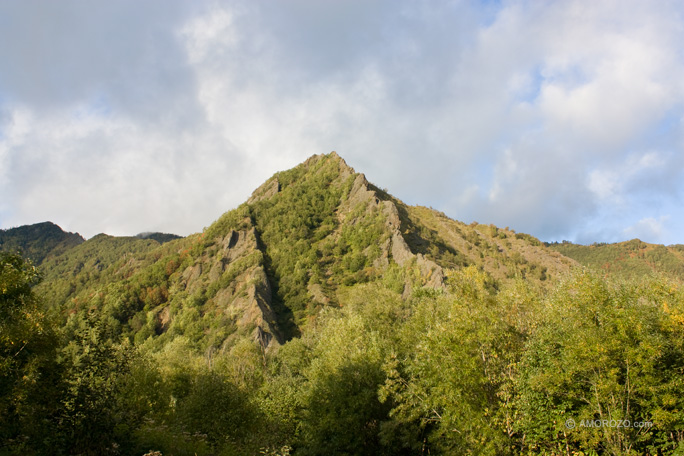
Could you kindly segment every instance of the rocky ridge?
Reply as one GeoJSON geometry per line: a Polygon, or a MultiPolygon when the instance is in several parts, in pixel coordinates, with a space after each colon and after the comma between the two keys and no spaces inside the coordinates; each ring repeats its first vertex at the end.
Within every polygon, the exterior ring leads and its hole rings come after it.
{"type": "Polygon", "coordinates": [[[229,350],[241,339],[257,341],[262,350],[270,350],[306,330],[324,307],[342,305],[339,290],[362,283],[383,281],[388,274],[393,277],[391,287],[407,300],[417,288],[443,289],[449,286],[449,275],[456,269],[471,266],[485,271],[499,282],[519,277],[532,279],[541,286],[553,282],[576,263],[546,248],[535,238],[490,226],[457,222],[432,209],[408,206],[371,183],[335,153],[313,156],[293,169],[275,174],[254,191],[246,203],[223,215],[201,233],[159,244],[149,239],[97,237],[48,262],[48,282],[42,285],[66,316],[85,308],[97,308],[123,332],[139,342],[157,343],[160,347],[175,337],[186,336],[213,350],[229,350]]]}

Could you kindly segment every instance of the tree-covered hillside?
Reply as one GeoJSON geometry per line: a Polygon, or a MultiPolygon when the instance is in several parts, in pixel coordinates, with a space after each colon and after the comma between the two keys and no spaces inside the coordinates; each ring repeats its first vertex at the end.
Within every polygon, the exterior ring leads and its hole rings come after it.
{"type": "Polygon", "coordinates": [[[552,249],[568,257],[572,258],[583,265],[613,276],[629,279],[636,278],[656,272],[665,274],[684,281],[684,245],[676,245],[668,246],[646,243],[636,239],[629,241],[611,244],[579,245],[567,242],[546,244],[552,249]]]}
{"type": "Polygon", "coordinates": [[[4,230],[0,230],[0,251],[19,253],[25,257],[31,259],[35,264],[39,264],[49,257],[55,257],[80,244],[85,241],[78,233],[71,233],[65,232],[58,226],[50,222],[45,222],[4,230]]]}
{"type": "Polygon", "coordinates": [[[143,232],[145,233],[140,233],[136,235],[137,238],[144,239],[152,239],[162,244],[173,240],[180,239],[182,236],[175,235],[170,233],[152,232],[143,232]]]}
{"type": "Polygon", "coordinates": [[[266,349],[272,341],[279,344],[299,334],[316,319],[322,308],[339,306],[338,289],[363,283],[390,282],[395,289],[408,297],[413,287],[426,285],[443,290],[446,271],[473,265],[489,274],[492,288],[521,277],[540,287],[550,287],[574,263],[549,250],[534,238],[494,227],[456,222],[430,209],[408,206],[374,186],[348,166],[336,153],[313,157],[293,169],[278,173],[262,185],[246,203],[222,216],[202,233],[160,245],[151,239],[98,236],[60,256],[50,259],[43,267],[45,279],[38,289],[59,310],[66,324],[95,307],[100,318],[119,335],[160,348],[178,336],[188,336],[200,350],[227,350],[242,337],[260,339],[266,349]]]}
{"type": "Polygon", "coordinates": [[[153,239],[99,235],[35,266],[12,253],[0,256],[0,454],[231,455],[453,455],[683,454],[684,442],[684,287],[675,276],[648,274],[628,280],[602,277],[529,236],[489,225],[459,223],[432,209],[408,206],[371,184],[335,154],[314,156],[294,169],[278,173],[257,189],[246,203],[228,212],[201,233],[161,244],[153,239]]]}
{"type": "Polygon", "coordinates": [[[479,454],[495,455],[560,454],[680,454],[684,437],[684,288],[664,278],[619,283],[577,271],[545,293],[521,278],[492,288],[490,276],[473,266],[447,273],[444,288],[415,287],[407,297],[388,280],[339,288],[337,306],[327,306],[301,336],[265,353],[250,339],[241,339],[229,351],[201,352],[188,336],[177,337],[161,347],[135,343],[114,334],[93,308],[76,326],[60,327],[30,289],[37,272],[18,257],[2,256],[0,267],[1,302],[0,327],[0,454],[320,455],[479,454]]]}

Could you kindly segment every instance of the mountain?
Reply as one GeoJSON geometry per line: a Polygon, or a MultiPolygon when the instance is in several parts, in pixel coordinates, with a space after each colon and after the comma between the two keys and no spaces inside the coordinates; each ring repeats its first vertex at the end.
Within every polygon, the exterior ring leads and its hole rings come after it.
{"type": "Polygon", "coordinates": [[[610,245],[579,246],[567,243],[546,245],[529,235],[492,225],[464,224],[430,208],[408,205],[367,181],[364,175],[355,171],[335,152],[313,156],[295,168],[275,174],[254,191],[245,203],[226,213],[202,232],[185,238],[162,233],[142,233],[134,237],[114,237],[102,234],[87,241],[48,223],[2,231],[3,248],[19,244],[43,269],[44,281],[37,289],[66,316],[96,308],[122,335],[160,347],[179,336],[187,336],[205,350],[225,350],[244,337],[261,342],[263,348],[284,343],[309,327],[323,308],[342,306],[340,290],[362,283],[382,283],[400,293],[405,300],[422,287],[445,289],[453,272],[471,266],[486,273],[492,290],[520,278],[540,289],[549,289],[579,264],[624,277],[638,277],[655,270],[684,278],[684,250],[677,246],[663,247],[634,241],[610,245]]]}
{"type": "Polygon", "coordinates": [[[85,240],[82,236],[77,233],[64,232],[60,227],[53,223],[49,222],[41,223],[13,228],[5,230],[0,230],[0,251],[4,251],[17,252],[30,259],[36,264],[41,264],[47,257],[55,257],[84,242],[85,240]]]}
{"type": "Polygon", "coordinates": [[[651,273],[631,280],[615,279],[580,266],[587,259],[576,252],[608,252],[612,262],[627,250],[624,260],[664,268],[680,249],[649,246],[636,241],[607,249],[563,245],[579,262],[527,235],[489,225],[460,223],[430,208],[409,206],[366,180],[335,153],[314,156],[292,169],[274,174],[237,208],[226,213],[203,232],[161,243],[149,236],[117,237],[101,234],[44,260],[38,270],[16,255],[0,254],[0,445],[7,454],[287,455],[532,454],[680,454],[684,441],[684,355],[684,288],[681,281],[651,273]]]}
{"type": "Polygon", "coordinates": [[[605,274],[627,279],[633,279],[657,272],[662,273],[680,280],[684,280],[684,245],[675,245],[667,246],[656,244],[649,244],[636,239],[630,241],[608,244],[604,243],[588,245],[579,245],[568,242],[546,244],[549,248],[575,260],[582,265],[600,271],[605,274]]]}
{"type": "Polygon", "coordinates": [[[261,342],[264,347],[281,344],[304,331],[324,308],[341,306],[339,290],[360,283],[383,282],[406,298],[419,288],[444,289],[452,272],[471,265],[487,273],[493,289],[508,281],[524,278],[542,288],[552,285],[577,263],[549,249],[533,237],[490,225],[466,224],[449,219],[444,214],[428,208],[409,206],[372,184],[334,152],[327,155],[315,155],[293,169],[275,174],[256,190],[244,204],[228,212],[201,233],[159,245],[148,237],[121,238],[99,235],[57,257],[51,258],[43,265],[45,280],[38,288],[67,315],[95,308],[125,336],[160,347],[177,336],[187,336],[206,350],[225,350],[244,336],[261,342]]]}

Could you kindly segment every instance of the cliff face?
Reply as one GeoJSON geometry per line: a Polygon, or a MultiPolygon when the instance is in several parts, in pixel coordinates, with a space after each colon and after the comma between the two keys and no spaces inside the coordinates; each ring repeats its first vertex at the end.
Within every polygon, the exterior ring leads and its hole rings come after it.
{"type": "MultiPolygon", "coordinates": [[[[371,217],[377,214],[382,220],[384,232],[387,236],[381,247],[382,255],[374,261],[374,266],[381,270],[389,266],[391,260],[399,266],[406,266],[410,264],[416,264],[421,277],[425,279],[425,285],[435,288],[444,288],[444,275],[442,267],[422,254],[413,252],[402,235],[401,230],[402,224],[399,214],[398,205],[404,204],[392,198],[380,200],[385,197],[375,190],[374,186],[367,181],[364,174],[355,174],[354,182],[345,205],[342,206],[343,212],[359,205],[366,206],[364,216],[371,217]]],[[[406,291],[409,291],[410,284],[408,282],[406,291]]],[[[353,169],[347,167],[353,175],[353,169]]],[[[352,225],[358,220],[351,220],[352,225]]]]}
{"type": "Polygon", "coordinates": [[[222,319],[227,318],[235,328],[235,335],[245,335],[258,342],[265,349],[273,342],[281,344],[285,342],[285,335],[277,323],[278,316],[272,305],[272,290],[264,269],[263,256],[258,245],[257,233],[254,226],[239,230],[230,230],[224,235],[206,243],[203,252],[183,269],[180,273],[175,284],[175,292],[180,294],[184,292],[191,296],[203,296],[202,310],[204,314],[218,316],[222,319]]]}
{"type": "Polygon", "coordinates": [[[48,280],[42,286],[67,315],[77,314],[87,308],[98,308],[104,317],[117,322],[117,330],[139,342],[162,345],[171,338],[188,337],[209,350],[228,350],[241,338],[256,341],[263,350],[269,350],[307,330],[323,307],[340,305],[338,291],[363,283],[392,280],[392,289],[407,299],[418,287],[447,288],[450,271],[473,265],[489,273],[495,281],[523,277],[544,286],[569,269],[574,262],[546,248],[534,238],[497,227],[459,223],[431,209],[409,206],[376,187],[334,153],[313,156],[293,169],[278,173],[261,185],[243,205],[226,213],[202,233],[158,245],[149,239],[97,237],[46,264],[48,280]]]}

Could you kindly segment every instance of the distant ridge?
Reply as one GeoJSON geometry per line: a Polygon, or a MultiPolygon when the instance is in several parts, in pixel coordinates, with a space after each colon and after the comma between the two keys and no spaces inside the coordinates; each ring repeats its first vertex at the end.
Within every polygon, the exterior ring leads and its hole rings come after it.
{"type": "Polygon", "coordinates": [[[51,222],[43,222],[35,224],[22,226],[5,230],[0,230],[0,251],[16,252],[29,259],[39,266],[46,258],[57,256],[78,245],[86,241],[79,233],[64,232],[58,225],[51,222]]]}
{"type": "Polygon", "coordinates": [[[156,232],[144,232],[136,235],[135,237],[141,239],[151,239],[156,241],[162,244],[173,240],[182,238],[182,236],[177,235],[168,233],[156,232]]]}
{"type": "Polygon", "coordinates": [[[650,244],[637,239],[628,241],[608,244],[604,243],[597,243],[590,245],[580,245],[567,242],[545,244],[550,248],[577,261],[581,264],[599,271],[605,274],[627,279],[635,278],[653,273],[662,273],[680,280],[684,279],[684,245],[672,245],[650,244]]]}
{"type": "MultiPolygon", "coordinates": [[[[8,229],[0,229],[0,251],[4,251],[18,253],[31,260],[34,264],[39,265],[49,258],[61,255],[72,248],[87,241],[78,233],[65,232],[55,223],[48,221],[30,225],[25,225],[8,229]]],[[[161,244],[178,239],[183,237],[175,234],[158,232],[143,232],[131,237],[139,239],[153,240],[161,244]]]]}

